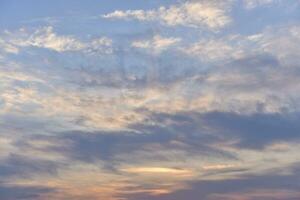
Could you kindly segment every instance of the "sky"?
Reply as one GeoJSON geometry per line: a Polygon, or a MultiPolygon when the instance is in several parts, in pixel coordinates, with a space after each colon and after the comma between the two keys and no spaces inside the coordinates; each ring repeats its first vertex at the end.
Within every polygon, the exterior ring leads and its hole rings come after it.
{"type": "Polygon", "coordinates": [[[111,0],[107,1],[101,0],[0,0],[0,200],[216,200],[300,200],[300,13],[300,0],[111,0]]]}

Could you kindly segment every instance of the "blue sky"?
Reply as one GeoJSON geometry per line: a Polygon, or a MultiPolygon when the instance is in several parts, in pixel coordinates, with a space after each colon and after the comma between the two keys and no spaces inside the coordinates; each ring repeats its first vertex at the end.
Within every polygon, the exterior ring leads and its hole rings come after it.
{"type": "Polygon", "coordinates": [[[53,199],[157,200],[218,200],[295,200],[300,198],[300,124],[300,65],[300,4],[298,0],[170,0],[82,1],[60,0],[46,1],[28,0],[24,1],[0,0],[0,200],[28,199],[39,200],[53,199]]]}

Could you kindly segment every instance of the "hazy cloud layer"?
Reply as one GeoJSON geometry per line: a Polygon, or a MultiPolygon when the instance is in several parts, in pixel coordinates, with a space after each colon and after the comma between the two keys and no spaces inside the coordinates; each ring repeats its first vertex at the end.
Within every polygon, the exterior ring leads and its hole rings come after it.
{"type": "Polygon", "coordinates": [[[155,200],[199,199],[208,200],[246,200],[267,199],[294,200],[299,199],[300,179],[300,133],[300,77],[299,56],[300,28],[299,1],[243,0],[232,0],[154,1],[103,2],[65,2],[29,3],[4,1],[0,21],[0,200],[24,199],[41,200],[47,199],[70,200],[92,199],[121,200],[150,199],[155,200]]]}

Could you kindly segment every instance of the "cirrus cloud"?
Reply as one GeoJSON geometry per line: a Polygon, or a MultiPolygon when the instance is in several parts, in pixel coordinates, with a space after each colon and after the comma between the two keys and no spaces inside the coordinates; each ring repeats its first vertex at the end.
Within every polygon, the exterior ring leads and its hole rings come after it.
{"type": "Polygon", "coordinates": [[[167,38],[165,38],[159,35],[155,35],[152,39],[148,40],[142,40],[134,41],[132,44],[133,47],[143,49],[149,49],[153,51],[158,53],[168,48],[169,47],[174,45],[181,41],[181,40],[182,39],[173,37],[167,38]]]}
{"type": "Polygon", "coordinates": [[[200,27],[204,27],[210,29],[218,29],[223,27],[228,24],[231,20],[227,13],[227,6],[220,2],[206,2],[187,2],[182,4],[176,5],[172,5],[168,7],[163,6],[157,9],[149,10],[128,10],[124,11],[120,10],[116,10],[112,12],[101,16],[104,18],[111,19],[135,19],[139,21],[158,21],[168,26],[175,26],[179,25],[183,26],[199,28],[200,27]]]}

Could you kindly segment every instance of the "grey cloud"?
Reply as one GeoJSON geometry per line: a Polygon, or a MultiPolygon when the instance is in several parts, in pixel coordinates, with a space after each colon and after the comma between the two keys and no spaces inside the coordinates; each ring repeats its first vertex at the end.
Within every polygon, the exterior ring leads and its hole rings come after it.
{"type": "Polygon", "coordinates": [[[163,123],[164,120],[169,119],[176,119],[174,120],[182,119],[182,121],[187,120],[190,125],[188,126],[180,126],[175,128],[175,130],[182,133],[194,133],[193,136],[203,136],[203,134],[210,134],[216,137],[213,141],[218,142],[217,138],[219,138],[219,143],[223,139],[227,140],[236,139],[240,139],[235,145],[240,148],[247,148],[260,149],[275,142],[282,141],[288,141],[298,139],[300,139],[300,126],[298,122],[300,117],[299,113],[264,113],[242,114],[231,112],[219,112],[197,113],[191,113],[183,113],[175,115],[175,116],[163,114],[155,114],[152,116],[152,120],[157,123],[163,123]]]}
{"type": "Polygon", "coordinates": [[[55,175],[56,173],[56,169],[58,168],[59,164],[58,162],[51,161],[33,158],[26,156],[19,155],[15,154],[11,154],[8,158],[5,159],[0,161],[0,177],[4,178],[17,177],[29,178],[34,174],[46,174],[55,175]]]}
{"type": "Polygon", "coordinates": [[[276,141],[283,141],[295,139],[300,139],[300,127],[298,122],[300,117],[298,113],[292,114],[261,114],[243,115],[232,113],[225,113],[215,112],[204,115],[203,119],[205,124],[213,128],[215,127],[216,132],[219,134],[229,135],[237,137],[241,139],[237,144],[240,148],[261,148],[276,141]]]}
{"type": "MultiPolygon", "coordinates": [[[[278,174],[278,171],[274,173],[269,173],[258,176],[259,175],[244,174],[239,176],[235,178],[222,180],[209,180],[195,181],[190,183],[191,188],[184,190],[178,191],[170,194],[155,196],[150,196],[143,193],[139,194],[135,194],[129,197],[129,199],[133,200],[142,198],[146,200],[165,200],[184,199],[188,196],[188,200],[199,200],[199,197],[204,200],[218,200],[223,198],[222,195],[233,194],[237,193],[239,197],[245,197],[249,192],[253,194],[258,190],[269,190],[273,191],[280,190],[287,190],[295,193],[300,195],[298,192],[300,188],[300,177],[299,164],[296,163],[295,166],[290,166],[292,173],[287,175],[282,175],[278,174]],[[219,195],[221,198],[214,198],[214,195],[219,195]]],[[[275,195],[269,198],[264,196],[258,196],[262,194],[257,194],[256,198],[260,198],[270,200],[277,199],[275,195]]],[[[299,199],[300,196],[288,198],[285,198],[285,200],[294,200],[299,199]]]]}
{"type": "Polygon", "coordinates": [[[3,200],[25,200],[40,199],[41,196],[48,193],[52,192],[55,190],[53,188],[37,187],[16,186],[7,186],[3,184],[0,181],[0,199],[3,200]]]}
{"type": "MultiPolygon", "coordinates": [[[[127,131],[91,132],[89,133],[77,131],[61,132],[55,136],[51,136],[53,141],[58,140],[62,145],[52,147],[45,147],[44,152],[52,151],[61,153],[68,157],[88,162],[93,162],[99,160],[105,160],[113,163],[115,156],[121,153],[128,153],[140,150],[147,144],[161,144],[170,149],[178,149],[182,148],[191,154],[214,155],[218,155],[232,159],[237,159],[233,154],[216,148],[212,146],[233,141],[238,141],[232,145],[237,148],[242,148],[260,150],[275,142],[300,140],[300,127],[298,122],[300,117],[299,113],[289,113],[283,114],[277,113],[273,114],[269,113],[258,113],[246,115],[242,114],[226,112],[211,112],[205,113],[188,112],[184,113],[171,114],[159,113],[151,113],[145,122],[129,126],[133,131],[127,131]],[[171,143],[171,141],[176,141],[187,145],[183,147],[177,146],[171,143]]],[[[42,140],[52,140],[44,136],[40,136],[42,140]]]]}

